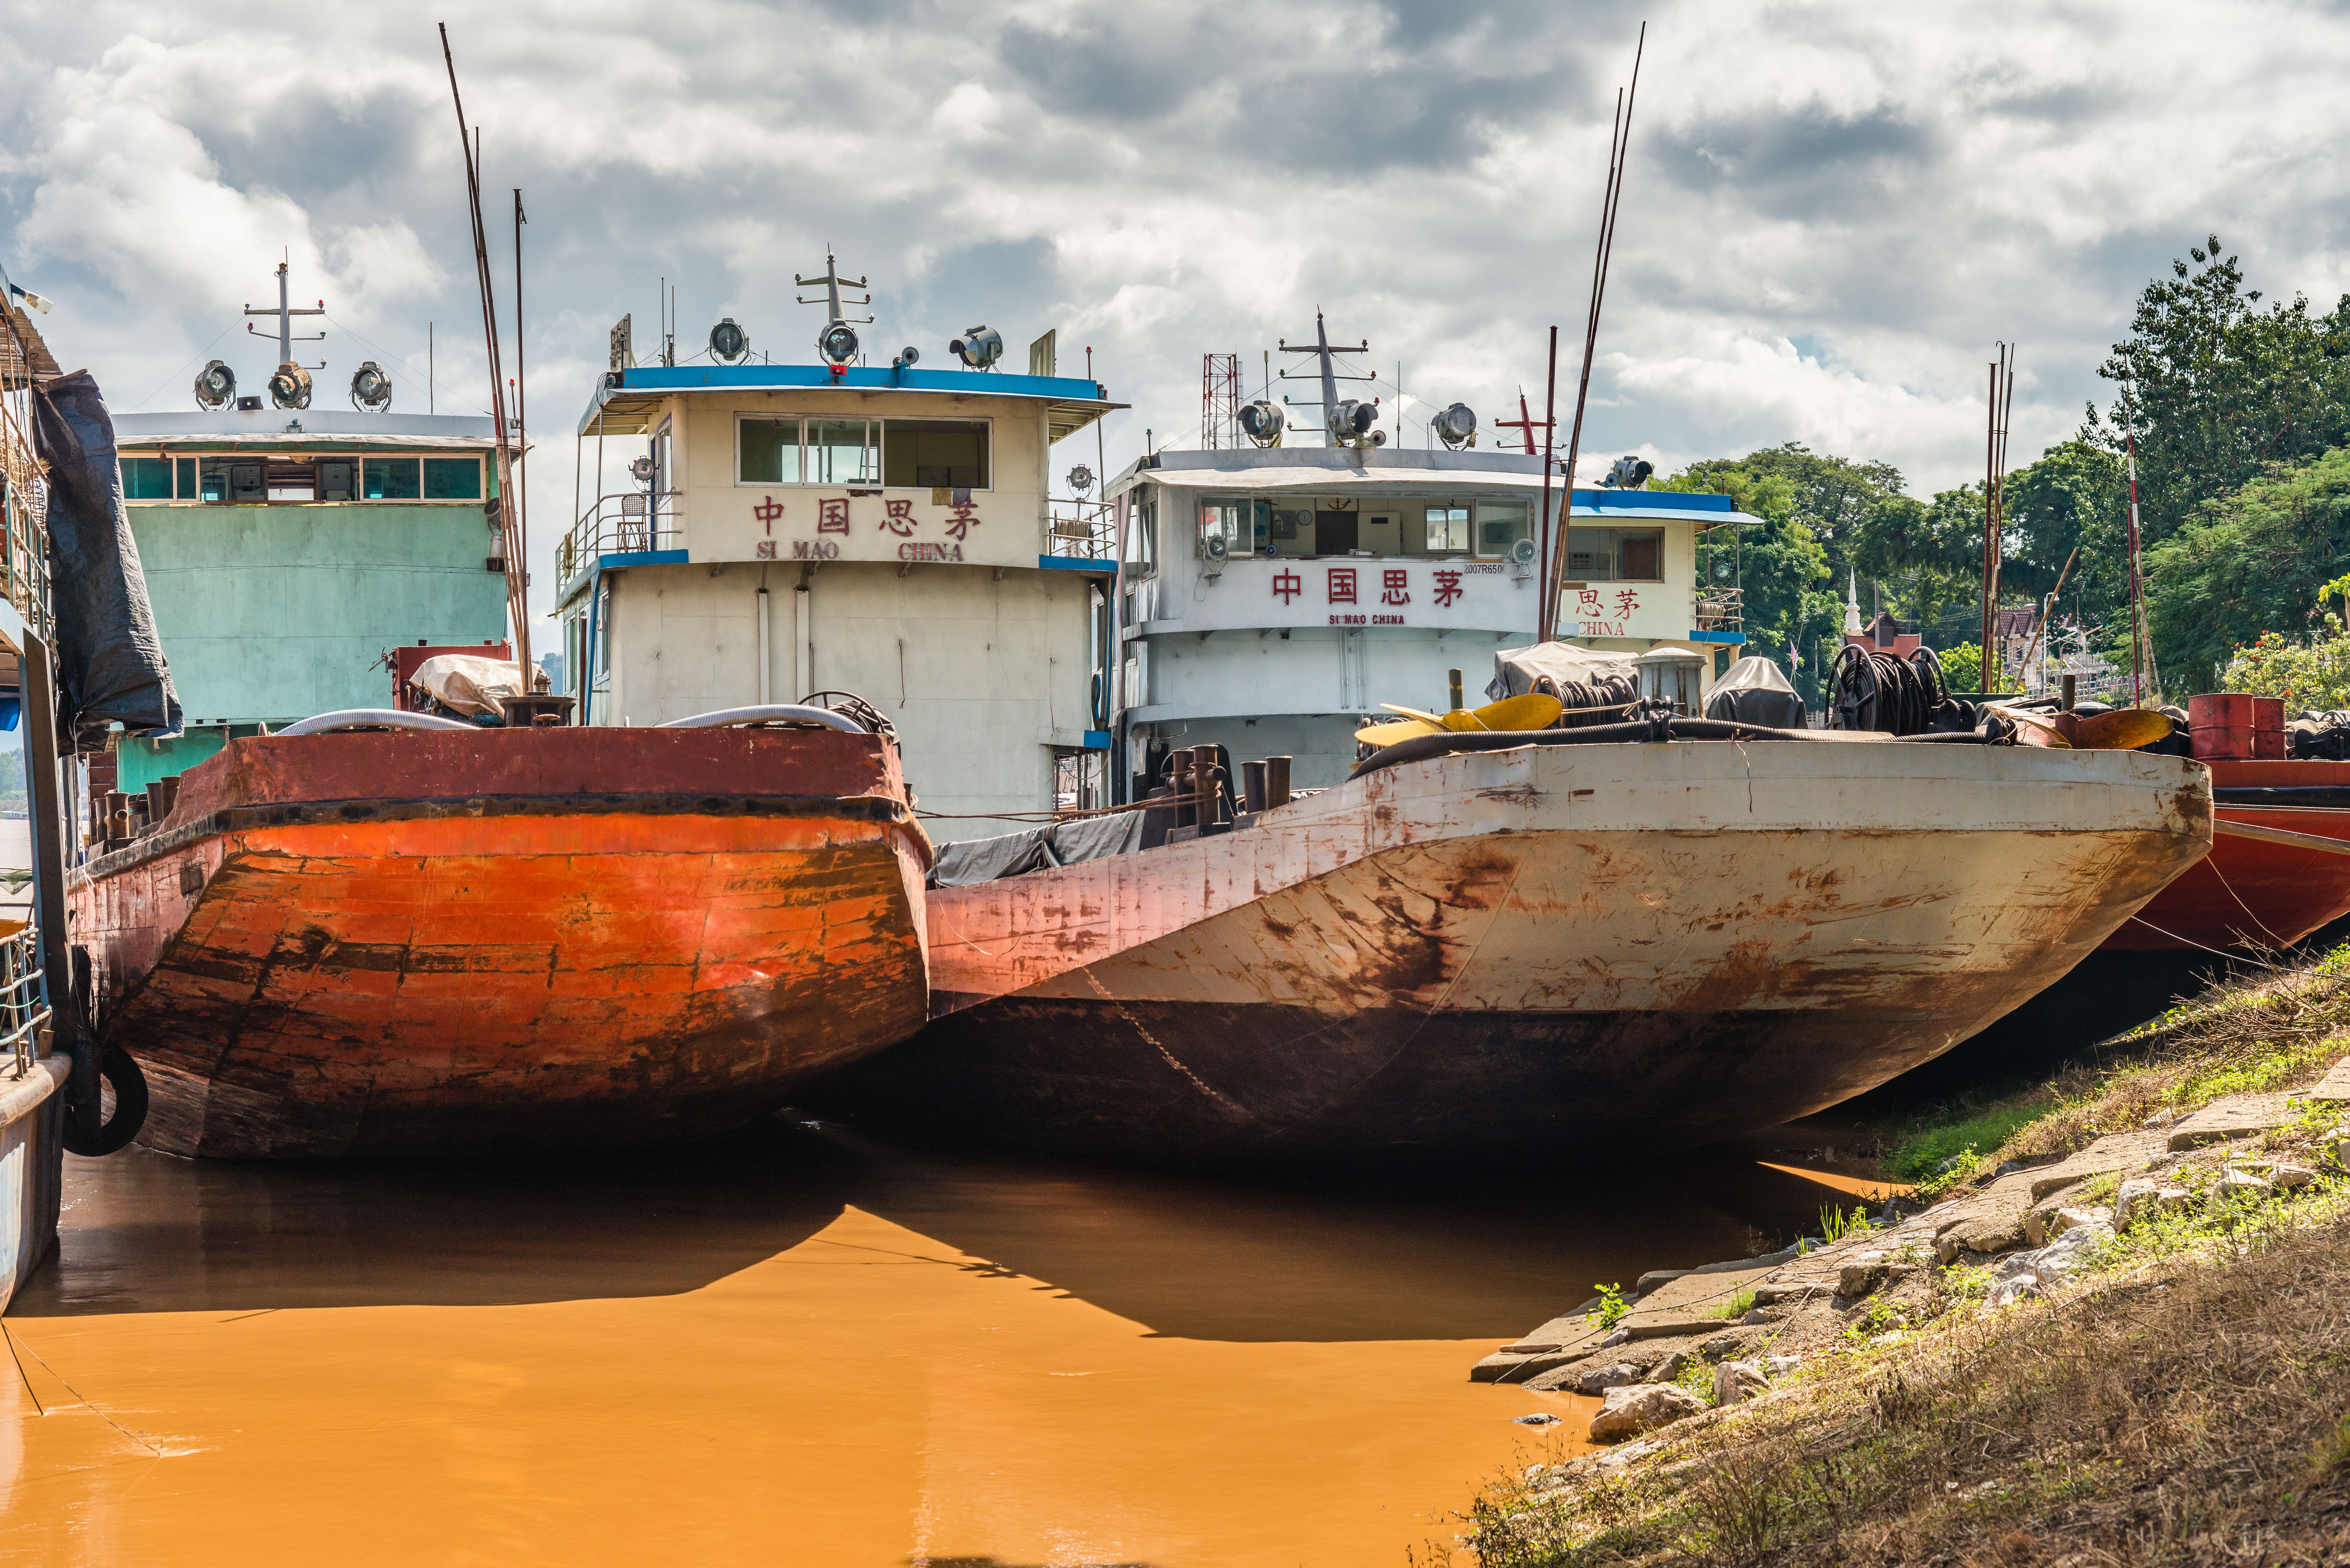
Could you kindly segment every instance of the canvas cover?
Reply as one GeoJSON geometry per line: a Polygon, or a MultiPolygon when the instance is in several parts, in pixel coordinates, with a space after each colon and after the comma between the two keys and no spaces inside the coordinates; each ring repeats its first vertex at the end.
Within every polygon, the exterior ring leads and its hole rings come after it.
{"type": "Polygon", "coordinates": [[[1066,821],[999,836],[941,846],[928,884],[935,888],[964,887],[1039,869],[1132,852],[1141,846],[1145,811],[1128,811],[1066,821]]]}
{"type": "Polygon", "coordinates": [[[1706,718],[1783,729],[1804,729],[1805,708],[1780,666],[1766,658],[1750,656],[1738,659],[1712,687],[1705,705],[1706,718]]]}
{"type": "Polygon", "coordinates": [[[456,713],[473,716],[504,717],[504,701],[522,693],[517,663],[465,654],[441,654],[421,662],[411,677],[409,682],[456,713]]]}
{"type": "Polygon", "coordinates": [[[49,466],[47,524],[52,557],[60,732],[79,750],[101,748],[108,727],[118,722],[130,734],[155,739],[182,733],[182,711],[161,642],[123,499],[113,427],[103,396],[88,370],[36,380],[32,391],[36,453],[49,466]]]}
{"type": "Polygon", "coordinates": [[[1495,675],[1484,691],[1488,698],[1495,701],[1529,692],[1536,678],[1547,676],[1563,686],[1571,681],[1590,685],[1606,679],[1636,680],[1636,668],[1631,657],[1591,650],[1578,645],[1554,641],[1522,648],[1501,649],[1495,653],[1495,675]]]}

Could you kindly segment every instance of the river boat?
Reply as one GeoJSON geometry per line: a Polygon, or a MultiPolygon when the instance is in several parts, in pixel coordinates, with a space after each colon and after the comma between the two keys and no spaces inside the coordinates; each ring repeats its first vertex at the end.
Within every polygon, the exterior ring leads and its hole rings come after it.
{"type": "Polygon", "coordinates": [[[902,1039],[922,1023],[927,993],[920,888],[931,857],[888,721],[844,694],[743,707],[707,681],[687,711],[608,727],[571,724],[565,697],[510,698],[475,722],[416,711],[409,659],[443,649],[504,658],[507,568],[494,421],[389,412],[390,379],[371,362],[353,376],[354,414],[308,409],[308,371],[292,361],[282,275],[278,354],[267,410],[217,361],[197,379],[202,410],[117,421],[123,495],[190,723],[183,736],[117,738],[113,780],[93,779],[87,857],[69,876],[72,929],[98,1028],[143,1068],[151,1106],[140,1141],[171,1153],[240,1158],[471,1156],[611,1147],[713,1136],[770,1113],[815,1075],[902,1039]]]}
{"type": "Polygon", "coordinates": [[[1201,1166],[1592,1155],[1706,1142],[1822,1109],[1945,1050],[2070,969],[2210,844],[2206,774],[2180,758],[1983,744],[1985,737],[1802,736],[1698,718],[1721,662],[1743,642],[1734,537],[1752,522],[1726,496],[1648,492],[1637,457],[1565,502],[1536,452],[1475,450],[1475,415],[1458,404],[1432,417],[1422,449],[1393,412],[1337,396],[1348,367],[1319,323],[1301,374],[1320,382],[1325,445],[1298,447],[1271,397],[1242,410],[1255,445],[1150,453],[1111,483],[1121,543],[1118,736],[1127,800],[1166,799],[1124,836],[1078,818],[1021,838],[944,851],[929,900],[933,1021],[920,1037],[847,1074],[830,1102],[919,1116],[941,1129],[1109,1158],[1201,1166]],[[1461,667],[1492,659],[1494,713],[1547,690],[1576,709],[1540,732],[1473,734],[1461,667]],[[1544,537],[1564,584],[1559,642],[1531,648],[1544,537]]]}
{"type": "Polygon", "coordinates": [[[1848,1098],[1949,1048],[2068,971],[2210,844],[2210,802],[2202,768],[2173,756],[1871,740],[1573,743],[1559,731],[1385,766],[1216,833],[930,894],[933,1022],[921,1035],[852,1075],[855,1103],[920,1106],[937,1126],[1091,1155],[1197,1166],[1321,1160],[1577,1157],[1700,1144],[1787,1120],[1848,1098]]]}
{"type": "Polygon", "coordinates": [[[553,1148],[598,1149],[714,1136],[766,1116],[817,1074],[910,1035],[925,1015],[921,887],[931,851],[910,812],[892,740],[843,721],[838,728],[432,728],[241,737],[179,778],[172,810],[145,835],[78,867],[72,883],[75,938],[91,955],[104,1038],[126,1045],[144,1069],[151,1102],[141,1142],[170,1153],[237,1158],[486,1156],[553,1148]]]}
{"type": "Polygon", "coordinates": [[[2210,856],[2189,867],[2106,940],[2105,949],[2118,952],[2271,952],[2288,948],[2350,912],[2350,763],[2314,759],[2210,759],[2216,833],[2210,856]]]}

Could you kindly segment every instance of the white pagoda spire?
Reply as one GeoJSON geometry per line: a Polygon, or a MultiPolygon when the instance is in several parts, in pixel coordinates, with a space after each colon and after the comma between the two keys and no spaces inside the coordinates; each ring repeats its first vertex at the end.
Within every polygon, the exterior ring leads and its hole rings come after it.
{"type": "Polygon", "coordinates": [[[1845,612],[1844,631],[1849,634],[1856,634],[1864,629],[1856,597],[1856,570],[1848,578],[1848,598],[1845,612]]]}

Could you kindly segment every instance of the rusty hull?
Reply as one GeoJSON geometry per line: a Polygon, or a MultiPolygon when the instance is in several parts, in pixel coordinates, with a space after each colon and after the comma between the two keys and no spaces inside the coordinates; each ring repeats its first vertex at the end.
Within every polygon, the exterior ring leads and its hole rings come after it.
{"type": "Polygon", "coordinates": [[[141,1061],[153,1099],[142,1142],[171,1153],[244,1158],[490,1155],[555,1147],[603,1148],[718,1134],[768,1114],[812,1075],[890,1044],[920,1026],[927,991],[920,888],[931,848],[910,815],[895,749],[875,737],[810,732],[558,729],[348,734],[240,741],[184,775],[174,815],[149,837],[78,870],[71,891],[74,940],[91,952],[101,1030],[141,1061]]]}
{"type": "Polygon", "coordinates": [[[1551,1156],[1702,1143],[1824,1108],[1939,1054],[2057,979],[2210,844],[2208,774],[2182,759],[2029,749],[1700,742],[1538,748],[1431,759],[1372,774],[1226,836],[930,895],[934,1022],[916,1041],[849,1074],[843,1099],[923,1108],[932,1124],[1087,1154],[1202,1166],[1304,1159],[1551,1156]]]}

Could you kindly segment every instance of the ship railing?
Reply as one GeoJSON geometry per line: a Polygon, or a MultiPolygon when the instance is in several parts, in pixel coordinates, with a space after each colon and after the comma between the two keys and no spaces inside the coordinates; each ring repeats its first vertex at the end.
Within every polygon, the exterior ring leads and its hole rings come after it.
{"type": "Polygon", "coordinates": [[[1116,557],[1114,507],[1111,503],[1058,500],[1050,503],[1044,554],[1060,557],[1106,561],[1116,557]]]}
{"type": "Polygon", "coordinates": [[[606,555],[630,555],[682,548],[681,493],[633,490],[598,496],[557,545],[557,579],[567,583],[578,573],[591,568],[606,555]]]}
{"type": "Polygon", "coordinates": [[[12,1063],[14,1078],[22,1079],[29,1073],[37,1052],[39,1033],[48,1025],[51,1017],[36,929],[28,925],[0,939],[0,1050],[12,1063]]]}
{"type": "Polygon", "coordinates": [[[1742,588],[1710,588],[1697,594],[1693,600],[1694,629],[1705,631],[1743,632],[1742,588]]]}
{"type": "MultiPolygon", "coordinates": [[[[52,588],[46,524],[48,486],[45,469],[29,442],[29,379],[20,375],[0,377],[0,591],[17,610],[32,631],[45,639],[53,639],[52,588]]],[[[0,333],[0,369],[5,369],[5,347],[14,339],[0,333]]]]}

